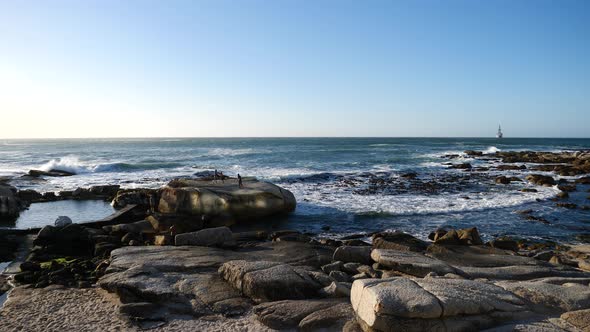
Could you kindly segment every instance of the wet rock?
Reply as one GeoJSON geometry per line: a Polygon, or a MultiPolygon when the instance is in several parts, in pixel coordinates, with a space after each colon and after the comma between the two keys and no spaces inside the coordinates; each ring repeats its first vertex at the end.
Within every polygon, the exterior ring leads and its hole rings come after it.
{"type": "Polygon", "coordinates": [[[556,198],[561,199],[565,199],[569,198],[569,194],[566,192],[563,191],[559,192],[556,196],[556,198]]]}
{"type": "Polygon", "coordinates": [[[524,165],[498,165],[496,168],[501,171],[514,170],[524,170],[528,168],[524,165]]]}
{"type": "Polygon", "coordinates": [[[524,188],[519,190],[521,191],[519,192],[530,193],[534,193],[538,192],[538,190],[533,188],[524,188]]]}
{"type": "Polygon", "coordinates": [[[420,252],[425,250],[429,246],[426,242],[418,239],[411,235],[401,232],[384,232],[373,235],[373,249],[391,249],[407,251],[411,251],[420,252]]]}
{"type": "Polygon", "coordinates": [[[363,246],[341,246],[336,249],[334,253],[333,260],[336,261],[340,261],[344,263],[354,262],[364,264],[372,264],[371,253],[371,247],[363,246]]]}
{"type": "Polygon", "coordinates": [[[498,238],[489,242],[490,247],[501,249],[508,250],[516,252],[519,250],[518,242],[512,239],[508,238],[498,238]]]}
{"type": "Polygon", "coordinates": [[[114,233],[123,235],[127,233],[146,234],[155,234],[155,231],[152,226],[149,222],[145,220],[141,220],[136,222],[130,223],[119,224],[111,226],[103,226],[103,230],[107,232],[112,234],[114,233]]]}
{"type": "Polygon", "coordinates": [[[569,209],[576,209],[578,207],[577,204],[573,203],[556,203],[557,208],[558,207],[561,207],[569,209]]]}
{"type": "Polygon", "coordinates": [[[44,195],[36,191],[31,189],[26,189],[28,190],[19,190],[17,193],[18,198],[22,201],[29,203],[32,203],[41,201],[44,199],[44,195]]]}
{"type": "Polygon", "coordinates": [[[493,326],[502,321],[514,319],[517,314],[526,310],[524,304],[518,297],[498,286],[469,280],[457,279],[430,278],[411,280],[407,278],[392,278],[378,280],[370,279],[358,280],[353,283],[351,294],[351,300],[352,306],[364,330],[390,331],[392,326],[402,327],[406,331],[425,331],[429,330],[458,331],[479,330],[493,326]]]}
{"type": "Polygon", "coordinates": [[[500,176],[495,179],[495,182],[499,184],[509,184],[510,182],[509,178],[505,176],[500,176]]]}
{"type": "Polygon", "coordinates": [[[539,174],[533,174],[526,176],[526,180],[536,185],[545,186],[552,186],[556,185],[556,182],[554,178],[550,176],[547,176],[539,174]]]}
{"type": "Polygon", "coordinates": [[[575,184],[559,184],[557,188],[563,192],[572,192],[576,191],[577,188],[575,184]]]}
{"type": "Polygon", "coordinates": [[[284,213],[294,211],[296,204],[295,198],[291,192],[270,183],[249,179],[244,182],[244,188],[239,188],[236,180],[232,179],[222,182],[207,181],[190,179],[178,179],[172,181],[160,191],[160,198],[157,210],[162,213],[172,213],[190,215],[228,215],[238,219],[258,218],[278,213],[284,213]]]}
{"type": "Polygon", "coordinates": [[[16,219],[19,215],[22,208],[24,208],[24,205],[16,195],[16,188],[5,184],[0,184],[0,221],[12,221],[16,219]]]}
{"type": "Polygon", "coordinates": [[[28,176],[37,177],[43,176],[56,177],[72,176],[76,174],[71,172],[61,170],[57,170],[53,169],[48,171],[38,170],[31,170],[28,172],[28,176]]]}
{"type": "Polygon", "coordinates": [[[99,185],[95,186],[91,186],[89,189],[89,193],[96,197],[108,198],[112,198],[116,195],[120,188],[120,185],[99,185]]]}
{"type": "Polygon", "coordinates": [[[70,218],[66,216],[60,216],[55,220],[54,225],[56,227],[64,227],[73,223],[71,219],[72,218],[70,218]]]}
{"type": "Polygon", "coordinates": [[[449,167],[449,168],[454,169],[464,169],[468,170],[472,169],[472,165],[469,163],[463,163],[459,164],[454,164],[449,167]]]}
{"type": "Polygon", "coordinates": [[[482,151],[468,150],[467,150],[463,152],[465,153],[465,154],[469,156],[482,156],[483,154],[483,152],[482,151]]]}
{"type": "Polygon", "coordinates": [[[590,184],[590,176],[584,176],[586,177],[582,177],[575,180],[576,183],[581,184],[586,184],[586,185],[590,184]]]}
{"type": "Polygon", "coordinates": [[[203,246],[209,246],[228,247],[235,246],[236,242],[233,238],[231,230],[226,227],[219,227],[215,228],[211,228],[189,233],[179,234],[175,236],[175,245],[180,246],[184,245],[203,246]]]}

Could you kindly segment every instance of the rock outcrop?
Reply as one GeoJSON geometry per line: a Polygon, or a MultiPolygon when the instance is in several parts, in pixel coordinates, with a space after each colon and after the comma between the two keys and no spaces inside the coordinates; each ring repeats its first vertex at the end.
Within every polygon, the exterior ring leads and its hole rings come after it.
{"type": "Polygon", "coordinates": [[[16,219],[19,215],[21,210],[24,206],[20,200],[16,195],[17,191],[15,187],[0,183],[0,221],[12,221],[16,219]]]}
{"type": "Polygon", "coordinates": [[[230,216],[235,219],[246,219],[269,216],[273,214],[290,212],[295,209],[296,202],[292,193],[273,184],[252,179],[245,179],[241,189],[238,185],[237,180],[229,179],[223,181],[215,181],[188,179],[180,179],[172,181],[160,191],[160,197],[157,209],[160,213],[193,215],[222,216],[230,216]]]}

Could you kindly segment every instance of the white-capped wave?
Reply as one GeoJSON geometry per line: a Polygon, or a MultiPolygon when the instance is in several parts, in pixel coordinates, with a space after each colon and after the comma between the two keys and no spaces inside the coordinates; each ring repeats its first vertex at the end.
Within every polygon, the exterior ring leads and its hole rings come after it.
{"type": "Polygon", "coordinates": [[[82,174],[92,172],[94,167],[88,165],[81,162],[77,156],[67,156],[58,159],[54,159],[41,166],[40,169],[44,171],[48,171],[55,170],[73,173],[76,174],[82,174]]]}
{"type": "Polygon", "coordinates": [[[493,154],[501,151],[500,149],[494,146],[493,146],[488,147],[484,152],[483,150],[483,154],[493,154]]]}

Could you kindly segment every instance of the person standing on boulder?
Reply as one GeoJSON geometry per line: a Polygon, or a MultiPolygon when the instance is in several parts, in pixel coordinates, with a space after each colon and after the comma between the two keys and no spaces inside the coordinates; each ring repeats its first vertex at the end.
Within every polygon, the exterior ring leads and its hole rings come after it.
{"type": "Polygon", "coordinates": [[[243,183],[242,178],[238,172],[237,176],[238,178],[238,182],[239,188],[243,188],[243,183]]]}

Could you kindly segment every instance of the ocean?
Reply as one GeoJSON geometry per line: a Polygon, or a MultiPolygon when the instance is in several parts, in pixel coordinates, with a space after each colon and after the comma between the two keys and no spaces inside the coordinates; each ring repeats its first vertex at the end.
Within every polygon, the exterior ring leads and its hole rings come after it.
{"type": "MultiPolygon", "coordinates": [[[[572,149],[590,149],[590,139],[492,138],[169,138],[139,138],[135,139],[63,139],[41,140],[0,140],[0,176],[14,177],[12,184],[21,189],[34,189],[42,192],[65,190],[104,184],[119,184],[124,188],[159,187],[176,177],[191,176],[216,169],[227,175],[252,176],[275,183],[293,191],[299,204],[292,215],[261,221],[259,227],[274,229],[294,229],[331,237],[383,230],[402,230],[423,238],[438,227],[477,227],[486,239],[502,235],[508,235],[536,239],[576,242],[576,235],[590,233],[590,211],[580,209],[572,210],[557,207],[549,200],[559,191],[555,188],[536,187],[537,193],[522,193],[519,189],[533,186],[525,182],[499,186],[493,182],[497,175],[514,175],[522,177],[532,171],[507,171],[467,172],[457,169],[449,169],[445,163],[469,162],[476,166],[488,166],[498,164],[495,160],[474,160],[463,154],[464,150],[478,150],[488,154],[497,151],[560,151],[572,149]],[[74,172],[75,176],[37,180],[19,179],[31,169],[57,169],[74,172]],[[532,209],[536,215],[547,220],[547,224],[525,220],[514,211],[532,209]],[[417,177],[414,181],[402,175],[415,171],[417,177]],[[458,158],[450,160],[442,156],[458,153],[458,158]]],[[[571,195],[571,202],[589,205],[587,187],[571,195]]],[[[54,222],[47,217],[47,224],[54,222]]]]}

